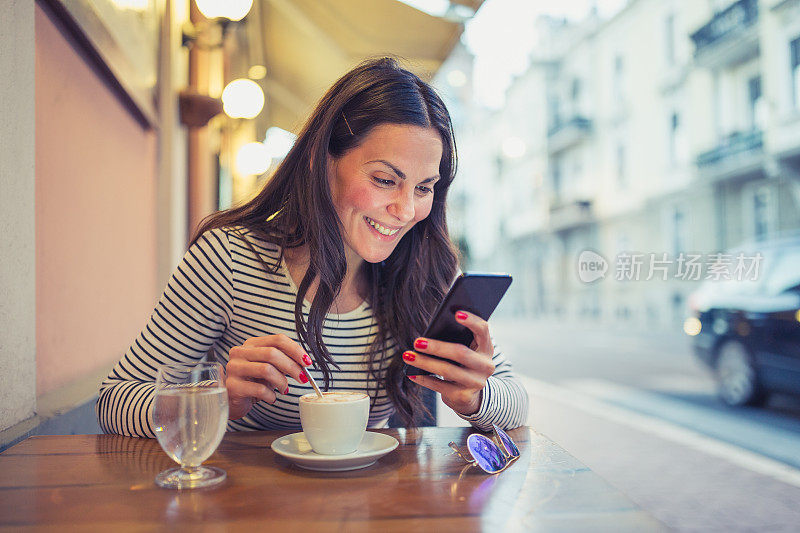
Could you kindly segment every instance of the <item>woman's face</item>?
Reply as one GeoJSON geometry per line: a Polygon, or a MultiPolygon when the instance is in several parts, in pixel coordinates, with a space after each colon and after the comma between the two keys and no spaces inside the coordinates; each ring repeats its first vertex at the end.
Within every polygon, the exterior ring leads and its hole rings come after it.
{"type": "Polygon", "coordinates": [[[355,267],[362,260],[372,263],[380,262],[388,258],[400,240],[415,224],[429,215],[433,200],[433,185],[439,178],[439,167],[443,150],[441,138],[435,129],[408,125],[384,124],[375,127],[358,147],[352,149],[339,158],[329,157],[328,173],[334,205],[342,224],[348,268],[355,267]]]}

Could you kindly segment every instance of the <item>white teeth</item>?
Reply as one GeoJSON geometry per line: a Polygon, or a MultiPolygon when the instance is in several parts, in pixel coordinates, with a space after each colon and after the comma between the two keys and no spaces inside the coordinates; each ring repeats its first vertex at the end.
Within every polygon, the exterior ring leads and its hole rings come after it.
{"type": "Polygon", "coordinates": [[[372,226],[380,233],[384,235],[389,236],[396,234],[400,229],[392,229],[386,228],[369,218],[366,218],[367,222],[372,226]]]}

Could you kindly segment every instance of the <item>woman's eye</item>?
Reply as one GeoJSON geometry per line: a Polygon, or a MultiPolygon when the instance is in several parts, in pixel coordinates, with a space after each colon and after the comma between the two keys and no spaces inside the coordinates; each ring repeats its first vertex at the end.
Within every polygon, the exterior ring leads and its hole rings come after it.
{"type": "Polygon", "coordinates": [[[432,188],[426,186],[420,185],[416,187],[418,191],[420,191],[421,194],[426,195],[431,193],[432,192],[432,188]]]}
{"type": "Polygon", "coordinates": [[[394,181],[389,179],[383,179],[376,176],[373,176],[373,180],[380,185],[385,186],[390,186],[394,185],[394,181]]]}

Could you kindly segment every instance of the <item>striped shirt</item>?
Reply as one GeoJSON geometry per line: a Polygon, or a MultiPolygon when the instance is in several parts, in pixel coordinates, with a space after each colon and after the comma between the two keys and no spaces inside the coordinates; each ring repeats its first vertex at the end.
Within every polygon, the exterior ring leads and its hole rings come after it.
{"type": "MultiPolygon", "coordinates": [[[[262,240],[244,227],[230,227],[207,231],[190,247],[170,279],[147,324],[101,386],[96,409],[100,425],[106,433],[153,437],[152,418],[155,382],[159,365],[172,363],[195,364],[210,350],[223,365],[227,363],[229,350],[250,338],[283,333],[299,343],[293,312],[298,292],[276,245],[262,240]],[[268,271],[248,246],[245,238],[268,264],[278,266],[277,274],[268,271]]],[[[370,306],[365,302],[356,309],[344,314],[327,314],[323,327],[323,341],[340,369],[332,368],[331,390],[364,391],[372,396],[369,427],[384,427],[394,410],[385,390],[376,391],[367,373],[366,354],[377,333],[377,325],[370,306]]],[[[482,430],[490,429],[492,423],[508,429],[523,424],[527,416],[527,395],[502,354],[496,352],[492,359],[497,370],[488,380],[479,412],[463,418],[482,430]]],[[[245,417],[228,422],[228,430],[300,429],[298,398],[314,389],[290,378],[288,395],[278,394],[275,403],[257,402],[245,417]]],[[[391,357],[399,357],[397,343],[389,343],[378,361],[379,372],[387,367],[391,357]]],[[[309,372],[321,384],[322,372],[309,367],[309,372]]],[[[310,305],[304,301],[303,312],[307,318],[310,305]]]]}

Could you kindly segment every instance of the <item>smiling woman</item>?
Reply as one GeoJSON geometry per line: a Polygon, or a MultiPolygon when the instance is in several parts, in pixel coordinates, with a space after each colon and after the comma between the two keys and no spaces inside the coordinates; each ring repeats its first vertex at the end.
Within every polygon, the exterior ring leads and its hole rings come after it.
{"type": "Polygon", "coordinates": [[[152,383],[158,366],[168,361],[197,362],[210,349],[226,367],[231,429],[299,428],[298,398],[311,391],[306,373],[324,381],[325,389],[366,391],[371,396],[370,427],[383,426],[394,412],[409,426],[426,413],[419,394],[424,387],[441,393],[444,403],[478,428],[513,428],[526,422],[527,396],[504,356],[494,352],[486,321],[467,313],[456,313],[458,320],[474,332],[475,342],[471,348],[418,338],[457,273],[457,255],[448,235],[445,216],[446,194],[455,174],[456,153],[449,113],[432,88],[391,58],[366,62],[340,78],[321,100],[288,154],[262,191],[250,202],[205,219],[147,325],[102,386],[97,413],[106,431],[151,436],[152,383]],[[404,377],[404,363],[433,371],[430,354],[449,361],[437,363],[435,376],[404,377]],[[413,358],[400,356],[411,345],[420,349],[413,358]]]}
{"type": "Polygon", "coordinates": [[[329,178],[332,197],[342,228],[348,271],[357,273],[360,262],[378,263],[388,258],[398,241],[419,222],[429,216],[433,202],[433,185],[438,180],[439,162],[442,157],[442,141],[436,129],[406,125],[385,124],[374,127],[361,144],[338,159],[329,156],[329,178]]]}

